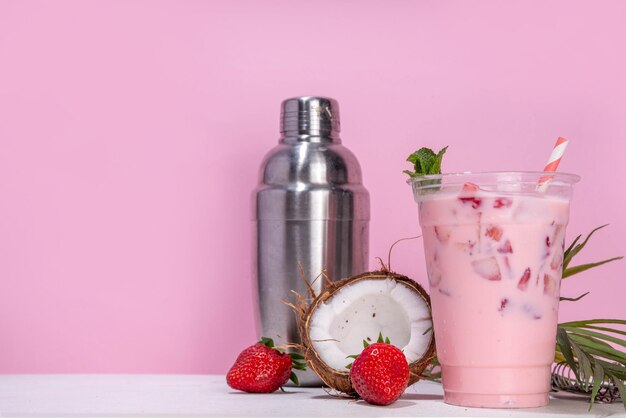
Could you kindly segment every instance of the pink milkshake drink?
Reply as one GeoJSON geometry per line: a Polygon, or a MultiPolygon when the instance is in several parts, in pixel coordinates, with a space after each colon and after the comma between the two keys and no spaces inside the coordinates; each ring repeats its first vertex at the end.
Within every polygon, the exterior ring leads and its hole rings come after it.
{"type": "Polygon", "coordinates": [[[572,187],[579,179],[577,175],[554,173],[545,183],[546,172],[503,172],[499,173],[469,173],[421,176],[410,180],[419,209],[432,306],[437,355],[442,368],[442,377],[446,403],[471,407],[504,408],[538,407],[548,404],[551,368],[555,353],[556,333],[566,225],[568,221],[572,187]]]}

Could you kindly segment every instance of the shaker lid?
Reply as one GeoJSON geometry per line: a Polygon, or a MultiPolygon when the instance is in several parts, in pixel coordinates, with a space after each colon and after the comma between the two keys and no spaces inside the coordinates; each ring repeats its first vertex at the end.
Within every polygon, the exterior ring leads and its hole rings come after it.
{"type": "Polygon", "coordinates": [[[316,96],[302,96],[284,100],[281,105],[281,125],[280,130],[285,136],[300,135],[327,135],[340,132],[340,127],[339,106],[337,101],[331,98],[316,96]]]}

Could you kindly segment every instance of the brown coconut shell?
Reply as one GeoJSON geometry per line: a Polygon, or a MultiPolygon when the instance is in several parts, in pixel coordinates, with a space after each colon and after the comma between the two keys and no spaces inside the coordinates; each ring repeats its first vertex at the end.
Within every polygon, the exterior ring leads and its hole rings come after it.
{"type": "MultiPolygon", "coordinates": [[[[337,370],[330,367],[322,360],[313,345],[309,333],[309,325],[311,317],[320,304],[331,298],[343,287],[364,280],[379,280],[392,279],[404,285],[417,293],[427,304],[429,311],[431,310],[431,302],[429,296],[421,285],[406,276],[384,270],[365,272],[359,275],[334,282],[327,280],[327,285],[320,295],[316,295],[310,285],[309,292],[313,299],[309,302],[299,294],[295,293],[297,300],[295,305],[289,304],[296,312],[299,331],[307,364],[321,379],[326,385],[338,391],[351,395],[356,394],[351,382],[349,371],[337,370]]],[[[419,381],[422,373],[431,361],[435,355],[435,345],[434,334],[431,332],[431,339],[427,349],[421,359],[409,364],[410,375],[409,380],[409,385],[419,381]]]]}

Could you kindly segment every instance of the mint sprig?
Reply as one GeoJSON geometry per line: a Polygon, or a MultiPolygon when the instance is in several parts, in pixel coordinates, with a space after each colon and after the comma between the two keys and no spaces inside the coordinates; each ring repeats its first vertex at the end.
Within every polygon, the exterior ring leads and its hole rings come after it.
{"type": "Polygon", "coordinates": [[[413,153],[406,160],[414,165],[414,171],[404,170],[403,172],[412,178],[426,175],[437,174],[441,174],[441,167],[442,159],[448,147],[446,146],[437,153],[430,149],[424,147],[413,153]]]}

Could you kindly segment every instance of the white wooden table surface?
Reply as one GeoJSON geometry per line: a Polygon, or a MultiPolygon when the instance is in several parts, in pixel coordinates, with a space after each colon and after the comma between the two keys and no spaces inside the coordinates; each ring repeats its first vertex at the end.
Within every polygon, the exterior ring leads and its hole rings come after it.
{"type": "Polygon", "coordinates": [[[321,389],[288,387],[286,393],[277,392],[273,394],[248,394],[231,390],[226,384],[224,376],[206,375],[0,375],[0,417],[95,417],[99,418],[114,417],[350,417],[569,417],[573,416],[626,417],[622,404],[595,405],[590,413],[586,401],[565,399],[552,399],[548,407],[520,410],[495,410],[464,408],[443,404],[440,385],[428,382],[421,382],[409,388],[400,400],[390,406],[384,407],[371,406],[361,400],[357,402],[331,396],[321,389]]]}

